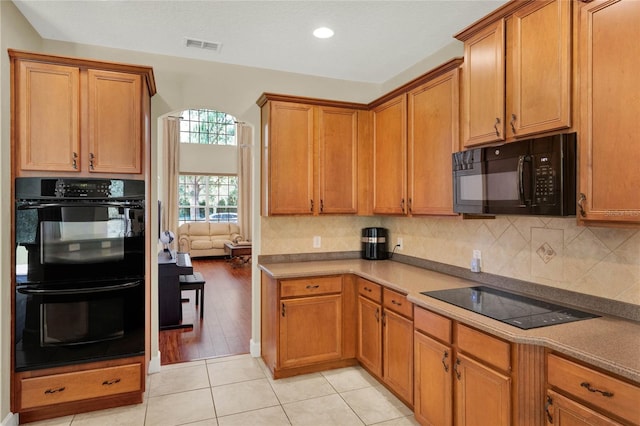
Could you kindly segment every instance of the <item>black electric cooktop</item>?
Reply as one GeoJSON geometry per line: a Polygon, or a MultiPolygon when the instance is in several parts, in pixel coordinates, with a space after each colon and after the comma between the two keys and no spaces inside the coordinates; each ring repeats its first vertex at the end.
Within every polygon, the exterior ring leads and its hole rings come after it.
{"type": "Polygon", "coordinates": [[[597,315],[538,300],[528,297],[484,286],[421,292],[423,294],[437,299],[517,327],[521,329],[530,329],[571,322],[598,317],[597,315]]]}

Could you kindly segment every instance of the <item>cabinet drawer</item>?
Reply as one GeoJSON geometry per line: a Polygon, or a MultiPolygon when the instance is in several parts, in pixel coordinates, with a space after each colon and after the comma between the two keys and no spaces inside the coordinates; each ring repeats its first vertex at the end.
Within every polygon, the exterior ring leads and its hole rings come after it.
{"type": "Polygon", "coordinates": [[[376,302],[381,303],[382,299],[382,286],[378,284],[372,282],[359,277],[358,280],[358,290],[359,294],[372,300],[376,302]]]}
{"type": "Polygon", "coordinates": [[[31,378],[21,379],[20,408],[25,409],[55,404],[130,392],[141,391],[141,364],[130,364],[120,366],[31,378]]]}
{"type": "Polygon", "coordinates": [[[416,308],[414,314],[415,315],[414,322],[414,328],[420,331],[430,335],[443,342],[451,344],[451,338],[452,322],[450,319],[421,308],[416,308]]]}
{"type": "Polygon", "coordinates": [[[383,305],[385,309],[388,309],[393,311],[408,318],[413,318],[413,304],[407,300],[405,295],[389,289],[387,288],[383,288],[383,305]]]}
{"type": "Polygon", "coordinates": [[[510,355],[510,345],[509,343],[493,337],[479,331],[457,323],[456,330],[457,334],[456,339],[459,350],[471,355],[487,363],[505,371],[511,370],[510,355]]]}
{"type": "Polygon", "coordinates": [[[548,380],[549,385],[589,403],[598,408],[614,414],[636,424],[640,424],[640,412],[637,407],[640,400],[640,387],[630,384],[555,355],[549,354],[547,358],[548,380]]]}
{"type": "Polygon", "coordinates": [[[313,277],[300,279],[282,280],[280,284],[281,297],[284,298],[288,297],[305,296],[334,293],[340,293],[342,290],[342,276],[332,276],[330,277],[313,277]]]}

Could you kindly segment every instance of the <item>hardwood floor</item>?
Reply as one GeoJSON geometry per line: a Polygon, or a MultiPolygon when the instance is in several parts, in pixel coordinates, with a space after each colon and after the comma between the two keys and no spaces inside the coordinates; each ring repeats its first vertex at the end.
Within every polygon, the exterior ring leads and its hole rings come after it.
{"type": "Polygon", "coordinates": [[[189,298],[189,302],[183,302],[183,323],[193,323],[193,329],[164,330],[159,332],[159,345],[162,365],[178,363],[201,359],[248,353],[251,334],[251,268],[250,264],[234,268],[226,259],[210,258],[192,259],[193,269],[201,273],[206,281],[205,287],[204,318],[200,320],[199,313],[200,307],[195,308],[195,291],[186,291],[182,293],[183,298],[189,298]]]}

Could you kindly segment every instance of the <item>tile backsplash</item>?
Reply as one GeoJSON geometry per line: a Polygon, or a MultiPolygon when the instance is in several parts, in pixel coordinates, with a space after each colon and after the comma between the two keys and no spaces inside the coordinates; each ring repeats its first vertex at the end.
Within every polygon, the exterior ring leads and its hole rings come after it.
{"type": "Polygon", "coordinates": [[[481,250],[481,271],[572,291],[640,305],[640,230],[576,226],[576,218],[559,218],[520,216],[499,216],[494,219],[482,219],[462,220],[457,217],[417,218],[395,217],[379,217],[323,216],[319,217],[261,217],[261,255],[359,251],[361,228],[379,226],[389,228],[389,250],[393,248],[398,237],[404,239],[401,254],[466,268],[470,267],[473,250],[481,250]],[[314,236],[320,236],[320,248],[313,248],[314,236]]]}

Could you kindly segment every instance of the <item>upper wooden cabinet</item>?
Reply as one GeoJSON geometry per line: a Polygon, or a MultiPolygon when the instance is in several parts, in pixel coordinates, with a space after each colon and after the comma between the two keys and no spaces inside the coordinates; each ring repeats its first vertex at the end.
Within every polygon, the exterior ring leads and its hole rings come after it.
{"type": "Polygon", "coordinates": [[[571,2],[563,0],[547,0],[531,2],[511,2],[488,17],[455,36],[465,43],[464,79],[463,146],[467,147],[498,142],[569,127],[571,123],[571,2]]]}
{"type": "Polygon", "coordinates": [[[507,83],[506,102],[506,138],[510,139],[570,127],[571,123],[571,1],[560,0],[536,1],[514,12],[512,18],[507,20],[507,66],[506,79],[507,83]]]}
{"type": "Polygon", "coordinates": [[[640,160],[640,119],[640,106],[635,71],[640,65],[640,46],[637,42],[640,37],[640,1],[594,1],[580,5],[578,16],[578,50],[580,79],[579,184],[579,220],[601,222],[640,223],[640,197],[636,196],[640,185],[640,169],[637,164],[640,160]]]}
{"type": "Polygon", "coordinates": [[[143,159],[150,140],[150,97],[156,92],[152,69],[148,67],[93,61],[9,50],[12,66],[12,73],[14,116],[13,120],[16,158],[16,175],[63,174],[71,173],[80,175],[101,174],[144,174],[143,159]]]}
{"type": "Polygon", "coordinates": [[[330,104],[330,100],[321,105],[317,100],[265,94],[257,101],[262,110],[262,175],[263,179],[262,208],[263,215],[310,215],[336,213],[343,214],[355,214],[358,210],[358,108],[343,106],[347,103],[330,104]]]}
{"type": "Polygon", "coordinates": [[[406,94],[401,94],[380,105],[373,108],[373,163],[372,167],[373,179],[373,213],[378,214],[407,214],[407,194],[406,186],[407,172],[406,115],[407,111],[406,94]]]}
{"type": "Polygon", "coordinates": [[[456,58],[410,82],[372,104],[373,118],[373,213],[393,215],[453,215],[453,198],[451,174],[451,155],[459,147],[459,87],[461,58],[456,58]]]}
{"type": "Polygon", "coordinates": [[[413,215],[435,214],[442,215],[453,215],[452,152],[456,152],[459,142],[459,68],[454,69],[408,92],[408,205],[409,213],[413,215]]]}
{"type": "Polygon", "coordinates": [[[465,42],[464,52],[463,79],[464,96],[463,135],[464,133],[464,147],[505,140],[504,125],[504,101],[505,97],[504,74],[505,70],[504,59],[505,29],[504,31],[504,20],[500,20],[484,28],[465,42]]]}

